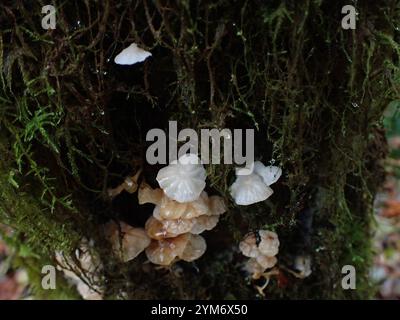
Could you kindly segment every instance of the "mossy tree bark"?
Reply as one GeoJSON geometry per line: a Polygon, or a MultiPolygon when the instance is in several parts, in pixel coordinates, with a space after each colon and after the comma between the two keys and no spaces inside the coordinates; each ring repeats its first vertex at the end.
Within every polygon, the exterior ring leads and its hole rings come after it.
{"type": "MultiPolygon", "coordinates": [[[[381,118],[387,103],[400,98],[399,40],[400,2],[395,0],[357,2],[358,14],[356,30],[344,30],[341,25],[343,1],[226,1],[63,1],[56,1],[56,30],[41,29],[41,2],[22,1],[2,1],[0,17],[0,131],[1,162],[0,215],[2,222],[10,225],[17,231],[10,239],[33,276],[40,274],[40,266],[53,260],[54,251],[73,252],[82,237],[94,239],[95,247],[104,264],[106,297],[114,298],[125,291],[128,298],[257,298],[257,291],[240,268],[244,260],[236,248],[242,236],[250,230],[266,228],[277,231],[281,242],[279,257],[280,277],[272,279],[266,291],[267,298],[361,298],[369,296],[368,268],[371,256],[370,240],[373,198],[383,175],[381,163],[387,149],[381,127],[381,118]],[[234,178],[232,165],[207,165],[209,192],[222,195],[230,202],[229,209],[217,228],[205,235],[209,249],[196,263],[178,263],[168,269],[158,269],[146,263],[143,255],[125,265],[110,257],[110,247],[102,232],[103,223],[118,218],[140,227],[152,212],[151,206],[138,206],[136,194],[122,194],[111,201],[106,190],[121,183],[125,177],[143,168],[142,178],[156,187],[155,175],[160,167],[145,164],[146,134],[151,127],[167,128],[169,120],[177,120],[180,128],[256,128],[255,157],[266,163],[272,159],[283,168],[284,174],[274,189],[274,195],[265,202],[247,207],[233,206],[228,189],[234,178]],[[113,64],[114,55],[133,41],[152,52],[152,57],[142,64],[126,67],[113,64]],[[307,279],[297,279],[284,270],[292,268],[293,258],[299,255],[311,255],[313,272],[307,279]],[[354,265],[357,271],[357,290],[341,290],[342,265],[354,265]]],[[[67,294],[67,286],[59,286],[60,293],[67,294]]]]}

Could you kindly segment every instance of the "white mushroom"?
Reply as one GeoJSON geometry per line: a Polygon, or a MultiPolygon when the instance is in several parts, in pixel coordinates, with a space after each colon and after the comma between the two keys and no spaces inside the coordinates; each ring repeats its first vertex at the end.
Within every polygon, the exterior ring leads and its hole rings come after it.
{"type": "Polygon", "coordinates": [[[266,200],[269,197],[273,194],[273,190],[269,187],[262,181],[261,177],[254,173],[247,175],[238,175],[235,181],[230,188],[231,195],[237,205],[248,205],[266,200]]]}
{"type": "Polygon", "coordinates": [[[180,157],[178,161],[174,161],[169,165],[160,170],[157,175],[157,180],[160,186],[168,197],[181,203],[190,202],[199,198],[201,193],[205,187],[206,171],[196,155],[191,154],[187,154],[180,157]]]}
{"type": "Polygon", "coordinates": [[[254,164],[254,172],[261,177],[266,185],[269,186],[277,181],[280,177],[282,173],[282,169],[276,166],[264,166],[260,161],[256,161],[254,164]]]}
{"type": "Polygon", "coordinates": [[[115,57],[114,61],[116,64],[125,65],[131,65],[143,61],[150,56],[151,56],[151,53],[142,49],[138,47],[136,43],[132,43],[130,46],[124,49],[115,57]]]}

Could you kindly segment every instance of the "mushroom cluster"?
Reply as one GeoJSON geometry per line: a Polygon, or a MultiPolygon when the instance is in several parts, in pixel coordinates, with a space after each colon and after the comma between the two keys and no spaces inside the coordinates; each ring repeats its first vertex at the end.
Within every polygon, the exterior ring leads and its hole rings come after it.
{"type": "Polygon", "coordinates": [[[206,177],[206,172],[197,155],[191,154],[185,154],[177,160],[172,161],[171,164],[161,169],[158,173],[156,178],[161,188],[169,198],[180,203],[185,203],[193,201],[199,198],[206,185],[205,181],[206,177]]]}
{"type": "Polygon", "coordinates": [[[277,262],[276,256],[279,251],[279,240],[277,235],[275,232],[264,230],[259,230],[258,232],[254,232],[247,235],[245,237],[239,244],[239,248],[243,255],[250,258],[247,262],[245,266],[245,270],[252,275],[253,279],[259,279],[263,275],[266,270],[271,268],[275,266],[277,262]]]}
{"type": "Polygon", "coordinates": [[[259,161],[254,162],[250,168],[238,169],[236,172],[236,179],[230,188],[231,195],[237,205],[248,205],[263,201],[270,197],[274,193],[270,186],[278,180],[282,173],[281,167],[273,166],[265,166],[259,161]]]}
{"type": "MultiPolygon", "coordinates": [[[[114,252],[125,262],[133,259],[145,250],[148,259],[155,264],[166,266],[178,260],[183,260],[189,262],[196,260],[203,255],[206,249],[206,242],[200,234],[205,231],[213,229],[218,223],[220,215],[227,211],[222,197],[216,196],[209,196],[204,190],[205,186],[206,172],[198,157],[192,154],[187,154],[158,171],[157,180],[161,188],[154,189],[143,181],[138,189],[138,196],[139,204],[151,203],[155,205],[152,215],[145,224],[145,228],[134,228],[122,222],[118,224],[110,223],[106,226],[106,232],[112,244],[114,252]]],[[[123,185],[114,189],[118,191],[127,190],[125,181],[123,185]]],[[[136,186],[138,176],[136,175],[130,179],[136,186]]],[[[111,196],[114,192],[109,192],[111,196]]]]}
{"type": "Polygon", "coordinates": [[[147,221],[145,225],[146,234],[152,239],[150,246],[146,250],[147,257],[153,263],[161,265],[169,265],[173,262],[180,259],[189,262],[197,259],[205,253],[206,243],[203,237],[198,235],[205,231],[213,229],[218,223],[220,215],[224,213],[226,209],[223,199],[218,196],[210,196],[204,191],[206,174],[204,168],[199,162],[197,156],[190,154],[182,157],[168,166],[160,170],[156,177],[162,189],[153,189],[145,183],[141,184],[138,193],[139,204],[150,203],[155,205],[153,214],[147,221]]]}

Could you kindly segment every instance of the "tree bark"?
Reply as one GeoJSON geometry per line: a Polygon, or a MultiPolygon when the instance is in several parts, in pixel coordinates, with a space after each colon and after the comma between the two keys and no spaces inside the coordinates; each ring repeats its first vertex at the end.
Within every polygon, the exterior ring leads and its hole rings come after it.
{"type": "MultiPolygon", "coordinates": [[[[21,243],[30,251],[21,257],[33,278],[38,280],[42,264],[55,263],[54,251],[72,254],[83,238],[93,239],[95,252],[104,264],[102,283],[105,298],[118,298],[123,293],[126,298],[193,299],[248,299],[263,298],[242,268],[246,259],[238,250],[238,244],[247,232],[259,229],[276,230],[281,243],[278,258],[279,275],[272,277],[265,291],[265,299],[310,299],[367,298],[374,291],[367,277],[372,254],[370,242],[374,195],[384,176],[382,161],[387,153],[381,119],[387,103],[400,98],[399,35],[396,25],[400,17],[400,1],[394,0],[357,2],[356,29],[342,29],[342,1],[226,1],[117,1],[106,0],[96,2],[56,1],[56,30],[41,29],[41,5],[27,1],[4,1],[0,15],[0,139],[1,155],[0,220],[16,229],[13,242],[21,254],[21,243]],[[136,194],[121,193],[113,199],[108,198],[107,189],[115,187],[142,168],[141,178],[156,188],[155,177],[161,166],[146,164],[146,133],[153,128],[168,129],[168,120],[177,120],[179,128],[255,129],[255,159],[281,166],[284,174],[273,188],[275,193],[265,202],[243,207],[234,205],[228,189],[234,179],[234,165],[207,165],[207,192],[225,197],[229,208],[215,230],[205,233],[207,252],[194,263],[178,262],[169,268],[159,268],[147,262],[144,254],[127,263],[122,263],[110,253],[111,247],[103,232],[104,224],[111,220],[120,220],[141,228],[152,212],[152,205],[139,205],[136,194]],[[153,55],[143,63],[127,67],[114,64],[115,55],[134,41],[153,55]],[[353,265],[357,273],[357,290],[343,290],[341,284],[344,265],[353,265]],[[311,257],[311,275],[303,279],[294,276],[296,257],[311,257]]],[[[48,297],[48,293],[34,285],[37,296],[48,297]]],[[[68,285],[58,287],[59,294],[66,294],[68,285]]]]}

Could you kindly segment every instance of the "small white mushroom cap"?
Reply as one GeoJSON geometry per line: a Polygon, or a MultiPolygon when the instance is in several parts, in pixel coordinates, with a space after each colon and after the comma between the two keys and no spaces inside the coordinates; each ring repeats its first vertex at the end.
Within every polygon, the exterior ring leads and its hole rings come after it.
{"type": "Polygon", "coordinates": [[[197,200],[205,187],[206,171],[196,155],[191,154],[187,154],[180,157],[178,161],[174,161],[169,165],[161,169],[158,173],[156,178],[160,186],[168,197],[181,203],[189,202],[197,200]]]}
{"type": "Polygon", "coordinates": [[[256,161],[254,164],[254,172],[261,177],[266,185],[269,186],[276,182],[280,177],[282,173],[282,169],[280,167],[274,166],[264,166],[260,161],[256,161]]]}
{"type": "Polygon", "coordinates": [[[261,177],[253,173],[248,175],[238,175],[235,181],[230,188],[231,195],[237,205],[248,205],[263,201],[265,200],[273,194],[273,190],[262,181],[261,177]]]}
{"type": "Polygon", "coordinates": [[[114,61],[116,64],[125,65],[131,65],[143,61],[150,56],[151,56],[151,53],[138,47],[136,43],[132,43],[131,45],[124,49],[115,57],[114,61]]]}

